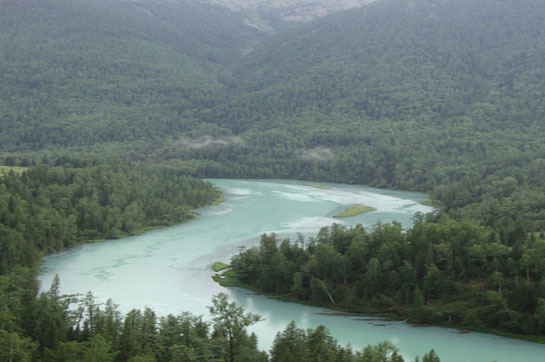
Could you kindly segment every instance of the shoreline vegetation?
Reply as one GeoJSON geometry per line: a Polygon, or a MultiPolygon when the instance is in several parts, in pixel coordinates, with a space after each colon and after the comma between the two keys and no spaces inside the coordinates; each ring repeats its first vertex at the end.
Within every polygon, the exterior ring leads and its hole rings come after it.
{"type": "Polygon", "coordinates": [[[436,208],[438,208],[438,207],[437,203],[430,199],[426,200],[425,200],[421,202],[419,202],[423,205],[428,206],[436,208]]]}
{"type": "Polygon", "coordinates": [[[353,205],[355,206],[348,207],[344,212],[337,214],[332,217],[337,218],[344,218],[356,216],[367,212],[373,211],[376,209],[375,208],[363,205],[353,205]]]}
{"type": "Polygon", "coordinates": [[[39,255],[49,255],[70,249],[75,246],[140,235],[153,230],[181,224],[193,220],[197,216],[192,210],[204,207],[218,205],[225,200],[225,196],[210,183],[188,177],[164,173],[156,174],[152,169],[137,165],[121,167],[106,163],[83,168],[52,166],[43,164],[30,168],[24,167],[0,166],[0,179],[4,187],[0,197],[5,197],[8,215],[17,214],[17,218],[12,220],[9,225],[14,231],[12,237],[34,238],[42,241],[38,244],[33,240],[29,244],[17,243],[13,250],[4,257],[0,256],[0,261],[7,261],[8,265],[18,261],[10,257],[11,253],[21,256],[25,266],[31,266],[34,262],[39,263],[39,255]],[[33,230],[36,217],[40,218],[41,224],[49,226],[33,233],[22,233],[16,230],[33,230]],[[155,193],[164,184],[164,192],[158,198],[155,193]],[[108,186],[112,179],[121,186],[116,188],[108,186]],[[64,195],[62,202],[57,202],[58,194],[64,195]],[[40,197],[36,196],[40,189],[40,197]]]}
{"type": "MultiPolygon", "coordinates": [[[[395,322],[406,323],[415,327],[438,327],[454,329],[458,330],[458,334],[466,334],[471,332],[488,334],[540,344],[545,344],[545,336],[533,335],[524,335],[511,333],[499,330],[491,329],[475,326],[448,324],[435,323],[431,324],[413,321],[409,318],[404,318],[395,314],[386,312],[382,313],[365,313],[351,310],[327,303],[319,303],[297,299],[288,295],[294,294],[284,295],[277,295],[273,293],[264,292],[240,280],[232,269],[230,265],[220,262],[215,262],[212,267],[212,270],[217,273],[212,276],[213,280],[221,286],[227,288],[242,288],[274,300],[321,308],[327,308],[332,312],[323,312],[324,315],[352,317],[362,317],[361,321],[368,321],[378,317],[382,321],[391,321],[395,322]],[[222,269],[217,270],[213,267],[217,265],[222,265],[222,269]]],[[[383,325],[374,325],[378,327],[383,325]]]]}
{"type": "MultiPolygon", "coordinates": [[[[175,221],[167,224],[159,225],[155,225],[145,226],[129,233],[119,233],[114,236],[101,238],[91,239],[87,240],[83,239],[78,243],[61,250],[57,250],[50,253],[46,253],[43,255],[51,255],[57,253],[66,251],[78,246],[89,244],[99,243],[106,242],[112,240],[116,240],[128,237],[134,237],[139,236],[151,231],[182,225],[188,222],[195,220],[201,214],[194,212],[185,219],[180,221],[175,221]]],[[[212,201],[210,204],[204,205],[198,208],[205,208],[209,207],[218,206],[222,204],[225,200],[225,193],[220,193],[216,200],[212,201]]]]}
{"type": "Polygon", "coordinates": [[[361,226],[349,227],[336,224],[322,228],[316,236],[293,243],[288,239],[279,240],[276,235],[262,235],[259,245],[240,252],[231,258],[231,269],[227,275],[215,277],[226,286],[244,286],[240,282],[251,284],[251,289],[346,312],[377,314],[427,325],[437,325],[494,334],[544,344],[545,335],[541,332],[545,315],[543,301],[534,296],[541,291],[534,275],[540,270],[535,268],[532,257],[545,245],[534,233],[524,237],[536,239],[521,247],[519,263],[510,258],[510,248],[499,243],[496,235],[487,228],[467,221],[458,221],[443,215],[428,214],[425,221],[417,218],[413,227],[405,232],[399,223],[387,224],[378,223],[368,231],[361,226]],[[474,253],[482,249],[481,263],[476,263],[474,253]],[[503,266],[508,264],[517,268],[511,271],[503,266]],[[440,259],[443,251],[451,258],[440,259]],[[502,250],[504,254],[497,254],[496,249],[502,250]]]}
{"type": "Polygon", "coordinates": [[[218,206],[225,202],[226,198],[224,193],[220,191],[220,193],[218,197],[213,201],[209,204],[202,207],[209,207],[218,206]]]}
{"type": "Polygon", "coordinates": [[[52,254],[62,251],[66,251],[73,247],[86,244],[100,243],[105,242],[112,240],[116,240],[124,238],[131,237],[139,236],[151,231],[167,228],[184,224],[193,220],[199,216],[195,214],[186,219],[179,222],[174,222],[169,224],[161,225],[149,226],[143,227],[134,231],[130,233],[121,233],[111,237],[93,239],[87,240],[83,240],[78,244],[69,247],[69,248],[62,250],[53,252],[52,254]]]}
{"type": "MultiPolygon", "coordinates": [[[[125,232],[120,233],[107,237],[95,238],[86,240],[82,238],[78,243],[69,246],[63,249],[44,253],[44,255],[50,255],[69,250],[75,247],[87,244],[90,244],[106,242],[112,240],[117,240],[122,238],[139,236],[151,231],[181,225],[196,219],[200,214],[193,211],[186,219],[179,221],[175,221],[165,224],[144,226],[129,233],[125,232]]],[[[219,196],[214,201],[197,208],[207,208],[221,205],[226,200],[224,192],[220,192],[219,196]]],[[[219,263],[214,263],[213,268],[217,267],[219,269],[214,271],[220,271],[230,267],[229,265],[217,262],[219,263]]],[[[11,169],[21,169],[21,173],[29,168],[22,167],[8,167],[11,169]]],[[[0,176],[3,176],[3,170],[8,166],[0,166],[0,176]]],[[[18,171],[13,170],[18,174],[18,171]]]]}

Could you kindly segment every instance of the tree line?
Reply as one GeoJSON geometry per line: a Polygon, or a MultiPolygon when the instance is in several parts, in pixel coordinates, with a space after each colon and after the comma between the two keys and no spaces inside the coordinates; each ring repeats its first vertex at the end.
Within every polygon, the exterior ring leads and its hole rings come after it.
{"type": "MultiPolygon", "coordinates": [[[[138,362],[160,362],[164,361],[189,362],[211,361],[218,362],[282,362],[295,361],[354,362],[401,362],[405,361],[395,346],[387,341],[374,346],[369,345],[360,351],[354,351],[349,347],[341,347],[324,326],[306,330],[298,329],[293,322],[277,334],[269,354],[258,349],[256,334],[248,332],[247,328],[261,320],[260,316],[245,311],[228,300],[227,295],[223,293],[213,296],[209,309],[213,320],[207,322],[201,317],[185,312],[175,315],[158,316],[149,307],[142,310],[134,309],[124,315],[118,309],[117,305],[110,300],[103,304],[98,304],[90,291],[86,296],[61,295],[59,288],[59,279],[55,278],[49,290],[43,293],[31,303],[23,335],[2,325],[0,332],[0,357],[5,361],[88,362],[94,361],[109,362],[121,361],[138,362]]],[[[440,362],[438,355],[432,350],[423,356],[423,362],[440,362]]]]}
{"type": "Polygon", "coordinates": [[[56,252],[85,241],[117,238],[133,234],[151,227],[167,226],[193,218],[192,209],[208,204],[219,197],[219,191],[210,183],[187,177],[158,172],[146,166],[106,164],[81,168],[52,167],[42,164],[31,168],[19,175],[12,172],[0,176],[0,227],[2,231],[2,252],[0,256],[0,273],[4,273],[17,264],[29,267],[35,263],[38,254],[56,252]]]}
{"type": "Polygon", "coordinates": [[[414,227],[404,231],[399,223],[387,224],[379,223],[369,230],[359,226],[349,228],[336,224],[324,228],[314,237],[305,239],[301,236],[296,240],[280,239],[275,235],[263,235],[258,246],[247,249],[232,257],[231,264],[233,275],[248,286],[262,292],[348,311],[387,315],[420,323],[448,325],[464,328],[496,330],[519,334],[543,336],[545,330],[545,234],[529,233],[520,229],[518,234],[499,235],[494,229],[467,221],[456,220],[442,214],[425,216],[417,214],[414,227]]]}

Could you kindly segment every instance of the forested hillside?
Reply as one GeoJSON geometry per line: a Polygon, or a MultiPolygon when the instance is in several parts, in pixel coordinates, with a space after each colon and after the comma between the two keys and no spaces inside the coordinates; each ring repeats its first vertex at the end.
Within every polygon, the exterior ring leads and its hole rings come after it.
{"type": "Polygon", "coordinates": [[[118,141],[126,142],[170,135],[195,127],[197,120],[191,117],[191,110],[210,107],[223,96],[223,87],[214,75],[231,62],[243,49],[260,37],[260,32],[244,24],[242,16],[222,7],[186,2],[175,5],[161,2],[88,1],[82,0],[8,1],[0,3],[0,74],[2,85],[0,92],[0,143],[3,150],[37,150],[49,147],[81,145],[118,141]]]}

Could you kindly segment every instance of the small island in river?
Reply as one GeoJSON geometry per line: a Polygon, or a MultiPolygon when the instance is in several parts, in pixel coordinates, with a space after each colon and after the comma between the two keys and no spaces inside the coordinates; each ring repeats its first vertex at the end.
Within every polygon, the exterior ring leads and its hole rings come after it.
{"type": "Polygon", "coordinates": [[[356,205],[348,208],[343,212],[335,215],[332,217],[337,218],[342,218],[351,217],[364,213],[375,210],[373,207],[371,207],[363,205],[356,205]]]}
{"type": "Polygon", "coordinates": [[[313,184],[306,184],[303,186],[305,186],[321,189],[330,189],[330,187],[325,185],[313,184]]]}

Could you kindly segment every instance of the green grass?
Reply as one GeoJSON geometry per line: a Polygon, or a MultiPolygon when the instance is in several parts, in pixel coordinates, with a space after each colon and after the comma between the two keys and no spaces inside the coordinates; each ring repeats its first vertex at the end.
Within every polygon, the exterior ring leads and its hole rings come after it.
{"type": "Polygon", "coordinates": [[[335,218],[342,218],[351,217],[364,213],[375,210],[373,207],[371,207],[363,205],[356,205],[348,208],[343,212],[333,216],[335,218]]]}
{"type": "Polygon", "coordinates": [[[230,265],[226,264],[222,262],[216,262],[212,264],[212,270],[215,272],[219,272],[226,269],[230,268],[230,265]]]}
{"type": "Polygon", "coordinates": [[[224,287],[236,287],[249,288],[250,286],[243,282],[239,280],[236,274],[230,269],[230,265],[226,264],[222,262],[216,262],[212,264],[212,270],[217,273],[212,276],[212,279],[219,284],[224,287]]]}
{"type": "Polygon", "coordinates": [[[426,200],[421,203],[421,204],[426,206],[435,207],[435,205],[433,201],[431,200],[426,200]]]}
{"type": "Polygon", "coordinates": [[[325,185],[311,184],[306,184],[303,186],[305,186],[321,189],[330,189],[330,187],[325,185]]]}
{"type": "Polygon", "coordinates": [[[12,171],[16,174],[21,174],[28,169],[27,167],[11,166],[0,166],[0,175],[2,174],[6,174],[12,171]]]}
{"type": "Polygon", "coordinates": [[[216,274],[212,276],[212,279],[219,284],[224,287],[239,287],[244,288],[251,289],[249,285],[239,280],[238,278],[232,270],[227,270],[220,274],[216,274]]]}

